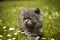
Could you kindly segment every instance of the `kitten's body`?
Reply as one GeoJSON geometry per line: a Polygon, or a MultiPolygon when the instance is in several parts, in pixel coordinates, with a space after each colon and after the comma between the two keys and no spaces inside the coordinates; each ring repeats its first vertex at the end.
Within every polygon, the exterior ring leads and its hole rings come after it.
{"type": "Polygon", "coordinates": [[[43,19],[39,9],[37,8],[28,8],[30,9],[25,9],[19,16],[18,21],[21,29],[24,30],[25,33],[29,39],[30,40],[37,40],[35,39],[37,36],[41,36],[41,31],[40,31],[42,28],[43,23],[43,19]]]}

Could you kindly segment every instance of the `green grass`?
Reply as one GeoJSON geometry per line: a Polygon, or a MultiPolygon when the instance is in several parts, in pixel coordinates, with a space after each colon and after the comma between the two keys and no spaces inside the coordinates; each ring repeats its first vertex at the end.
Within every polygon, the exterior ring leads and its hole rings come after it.
{"type": "MultiPolygon", "coordinates": [[[[17,21],[18,16],[21,13],[20,7],[31,8],[32,6],[33,8],[40,8],[44,18],[44,24],[42,29],[43,29],[43,38],[46,38],[46,39],[44,39],[44,40],[51,40],[51,39],[60,40],[60,32],[59,29],[60,29],[60,12],[58,10],[55,9],[59,9],[57,8],[58,6],[56,7],[51,4],[47,3],[46,1],[43,1],[41,0],[41,1],[4,1],[4,2],[0,2],[0,20],[2,21],[0,22],[0,29],[1,31],[0,31],[0,35],[2,35],[3,37],[1,37],[2,40],[13,40],[14,38],[17,38],[15,40],[27,40],[27,37],[23,35],[20,34],[20,32],[18,32],[19,31],[19,28],[18,28],[18,22],[17,21]],[[15,29],[11,31],[11,30],[9,30],[9,28],[13,27],[13,28],[16,28],[15,29]],[[10,36],[7,36],[7,34],[11,34],[11,37],[10,36]],[[6,28],[2,28],[6,26],[6,28]],[[14,35],[14,34],[16,34],[14,35]]],[[[43,39],[42,39],[43,40],[43,39]]]]}

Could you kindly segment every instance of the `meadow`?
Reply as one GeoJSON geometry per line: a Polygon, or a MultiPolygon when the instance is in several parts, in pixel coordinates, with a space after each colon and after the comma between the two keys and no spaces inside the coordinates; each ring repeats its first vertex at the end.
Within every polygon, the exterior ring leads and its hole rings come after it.
{"type": "Polygon", "coordinates": [[[43,36],[41,40],[60,40],[60,5],[59,4],[60,2],[55,0],[56,1],[45,1],[42,0],[38,1],[6,1],[0,2],[0,40],[27,40],[27,37],[26,36],[21,34],[19,29],[18,22],[18,16],[19,16],[21,12],[20,7],[31,8],[40,8],[41,12],[43,15],[44,20],[43,21],[43,29],[42,27],[43,31],[43,35],[42,33],[43,36]]]}

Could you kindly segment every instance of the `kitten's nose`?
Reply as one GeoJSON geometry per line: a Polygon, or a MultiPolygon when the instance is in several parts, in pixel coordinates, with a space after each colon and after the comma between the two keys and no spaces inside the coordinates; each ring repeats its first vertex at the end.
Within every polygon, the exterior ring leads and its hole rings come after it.
{"type": "Polygon", "coordinates": [[[31,21],[32,20],[26,19],[24,22],[25,24],[30,25],[32,24],[31,21]]]}

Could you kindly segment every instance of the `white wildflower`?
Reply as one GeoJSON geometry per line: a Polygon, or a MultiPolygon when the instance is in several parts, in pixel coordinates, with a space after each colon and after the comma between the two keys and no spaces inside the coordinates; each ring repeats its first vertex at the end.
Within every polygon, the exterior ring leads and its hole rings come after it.
{"type": "Polygon", "coordinates": [[[47,38],[43,38],[41,39],[45,39],[47,38]]]}
{"type": "Polygon", "coordinates": [[[41,37],[37,36],[36,40],[37,40],[41,37]]]}
{"type": "Polygon", "coordinates": [[[11,31],[15,29],[16,28],[11,28],[13,27],[9,28],[10,31],[11,29],[11,31]]]}
{"type": "Polygon", "coordinates": [[[7,34],[8,37],[11,37],[11,34],[7,34]]]}
{"type": "Polygon", "coordinates": [[[51,40],[55,40],[53,37],[51,40]]]}
{"type": "Polygon", "coordinates": [[[13,34],[15,35],[19,34],[17,33],[17,32],[13,34]]]}
{"type": "Polygon", "coordinates": [[[15,38],[13,38],[13,40],[17,39],[15,38]]]}
{"type": "Polygon", "coordinates": [[[1,38],[0,40],[2,40],[1,38]]]}
{"type": "Polygon", "coordinates": [[[12,39],[7,39],[10,40],[12,39]]]}
{"type": "Polygon", "coordinates": [[[1,34],[0,37],[3,37],[1,34]]]}
{"type": "Polygon", "coordinates": [[[52,19],[51,15],[49,18],[50,19],[52,19]]]}
{"type": "Polygon", "coordinates": [[[7,27],[5,26],[2,28],[5,29],[7,27]]]}
{"type": "Polygon", "coordinates": [[[18,30],[18,33],[22,31],[18,30]]]}

